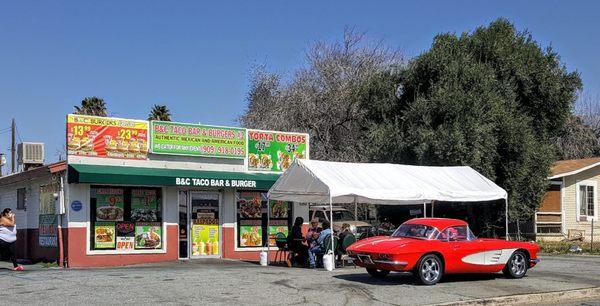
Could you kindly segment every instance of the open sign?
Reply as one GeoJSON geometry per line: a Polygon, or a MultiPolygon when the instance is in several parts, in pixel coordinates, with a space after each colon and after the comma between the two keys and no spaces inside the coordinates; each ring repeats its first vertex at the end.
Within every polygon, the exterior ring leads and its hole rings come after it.
{"type": "Polygon", "coordinates": [[[130,251],[134,250],[134,237],[117,237],[116,245],[116,249],[118,250],[125,251],[130,251]]]}

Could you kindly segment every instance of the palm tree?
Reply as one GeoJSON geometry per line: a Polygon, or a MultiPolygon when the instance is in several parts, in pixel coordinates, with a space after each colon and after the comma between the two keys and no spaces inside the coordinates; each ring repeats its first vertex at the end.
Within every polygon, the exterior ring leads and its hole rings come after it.
{"type": "Polygon", "coordinates": [[[169,110],[166,105],[154,105],[149,115],[148,116],[148,120],[169,121],[171,121],[171,115],[169,110]]]}
{"type": "Polygon", "coordinates": [[[107,108],[105,103],[103,99],[95,96],[91,96],[93,97],[88,97],[84,98],[81,102],[81,106],[75,106],[75,110],[74,114],[86,115],[106,117],[107,115],[107,108]]]}

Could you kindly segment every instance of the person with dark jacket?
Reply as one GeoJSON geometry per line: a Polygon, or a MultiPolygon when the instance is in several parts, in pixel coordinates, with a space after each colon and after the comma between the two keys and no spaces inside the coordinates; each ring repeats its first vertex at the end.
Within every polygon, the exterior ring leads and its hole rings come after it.
{"type": "Polygon", "coordinates": [[[16,221],[14,213],[12,212],[10,208],[5,208],[2,212],[0,216],[0,254],[2,257],[6,256],[10,259],[13,265],[13,271],[22,271],[23,267],[18,265],[16,261],[16,244],[17,236],[16,221]]]}
{"type": "Polygon", "coordinates": [[[292,227],[291,232],[288,237],[288,244],[290,252],[290,257],[287,263],[289,267],[293,264],[302,266],[306,265],[307,260],[308,256],[308,246],[305,239],[302,234],[302,227],[304,220],[302,217],[297,217],[292,227]]]}

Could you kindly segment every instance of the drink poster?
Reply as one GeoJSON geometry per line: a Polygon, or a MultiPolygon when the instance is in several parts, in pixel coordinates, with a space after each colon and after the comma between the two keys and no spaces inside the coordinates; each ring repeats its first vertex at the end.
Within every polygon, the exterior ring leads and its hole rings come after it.
{"type": "Polygon", "coordinates": [[[94,247],[97,249],[114,249],[116,240],[115,237],[115,222],[96,222],[94,228],[94,247]]]}
{"type": "Polygon", "coordinates": [[[161,223],[157,222],[138,222],[135,226],[135,249],[152,249],[161,248],[162,244],[162,230],[161,223]]]}
{"type": "Polygon", "coordinates": [[[206,125],[156,121],[151,121],[151,152],[157,154],[169,154],[193,156],[215,157],[226,158],[242,159],[246,158],[246,130],[242,128],[210,126],[206,125]]]}
{"type": "Polygon", "coordinates": [[[137,221],[154,222],[158,221],[158,213],[157,209],[158,205],[157,200],[157,191],[149,189],[133,189],[131,197],[131,217],[132,221],[137,221]]]}
{"type": "Polygon", "coordinates": [[[148,121],[81,115],[69,114],[67,117],[67,143],[68,155],[111,158],[132,159],[146,159],[148,151],[148,121]]]}
{"type": "Polygon", "coordinates": [[[219,226],[216,224],[192,224],[192,256],[198,256],[219,255],[219,226]]]}
{"type": "Polygon", "coordinates": [[[309,134],[274,132],[276,131],[248,130],[248,170],[255,171],[282,172],[291,166],[292,162],[297,158],[306,160],[309,156],[309,134]]]}
{"type": "Polygon", "coordinates": [[[124,211],[124,190],[119,188],[97,188],[96,191],[96,221],[123,221],[124,211]]]}

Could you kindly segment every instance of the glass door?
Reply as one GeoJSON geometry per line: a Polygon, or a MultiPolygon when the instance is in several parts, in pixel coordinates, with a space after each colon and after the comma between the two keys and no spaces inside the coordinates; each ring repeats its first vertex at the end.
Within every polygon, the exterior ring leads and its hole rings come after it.
{"type": "Polygon", "coordinates": [[[216,192],[191,192],[190,199],[189,223],[191,227],[190,234],[190,251],[191,257],[199,258],[200,257],[220,257],[220,233],[219,216],[220,194],[216,192]]]}
{"type": "Polygon", "coordinates": [[[189,258],[188,249],[189,251],[188,242],[188,191],[179,191],[178,203],[179,209],[179,255],[179,259],[185,259],[189,258]]]}

